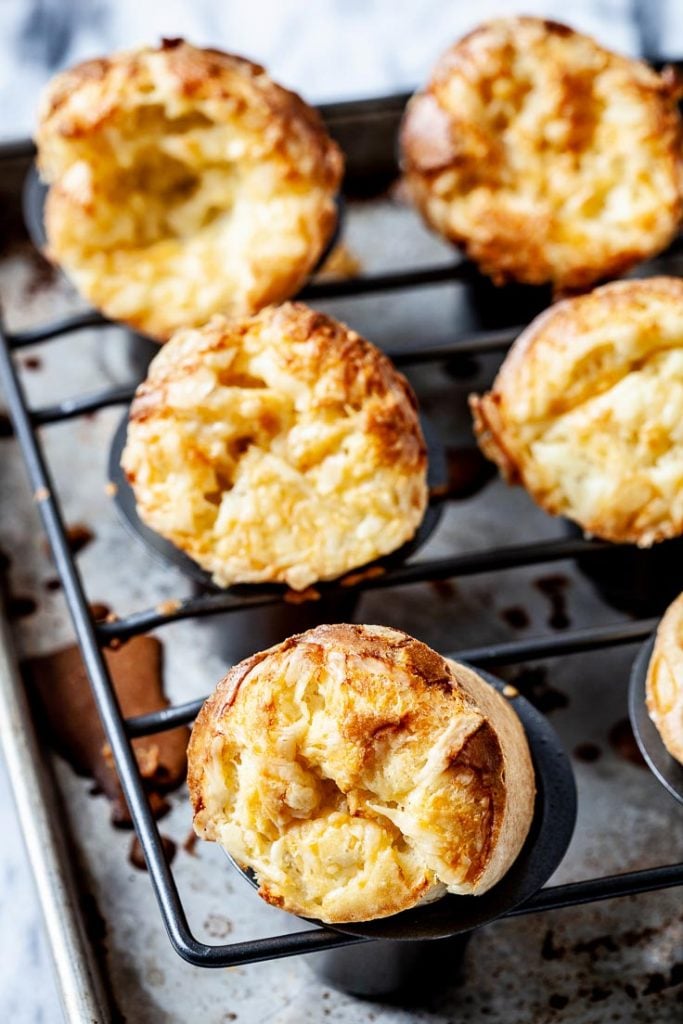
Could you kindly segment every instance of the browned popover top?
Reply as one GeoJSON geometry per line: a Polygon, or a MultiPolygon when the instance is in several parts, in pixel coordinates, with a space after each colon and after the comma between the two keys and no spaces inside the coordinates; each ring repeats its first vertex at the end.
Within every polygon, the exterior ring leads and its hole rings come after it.
{"type": "Polygon", "coordinates": [[[509,17],[485,23],[452,46],[437,63],[429,83],[409,103],[401,134],[404,170],[410,193],[429,225],[456,244],[499,284],[511,279],[535,285],[551,282],[557,290],[575,290],[620,273],[669,244],[679,226],[682,202],[681,121],[677,107],[677,89],[671,73],[660,75],[643,63],[609,52],[589,37],[560,24],[529,17],[509,17]]]}

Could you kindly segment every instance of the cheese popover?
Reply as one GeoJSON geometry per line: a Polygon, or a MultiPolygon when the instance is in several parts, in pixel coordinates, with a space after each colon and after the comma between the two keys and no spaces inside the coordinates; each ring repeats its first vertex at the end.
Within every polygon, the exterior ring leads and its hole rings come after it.
{"type": "Polygon", "coordinates": [[[681,126],[672,74],[659,75],[643,63],[611,53],[590,38],[560,24],[529,17],[513,17],[489,21],[456,43],[438,62],[428,85],[409,102],[401,133],[404,173],[413,200],[430,226],[456,244],[496,282],[551,283],[559,290],[580,289],[621,272],[668,245],[680,224],[682,191],[681,126]]]}
{"type": "Polygon", "coordinates": [[[671,756],[683,764],[683,593],[668,608],[659,625],[646,679],[646,699],[649,714],[671,756]]]}
{"type": "Polygon", "coordinates": [[[515,341],[488,394],[470,397],[480,447],[500,468],[509,483],[521,482],[540,506],[553,515],[566,515],[590,534],[610,541],[634,543],[642,547],[683,534],[683,280],[665,277],[610,283],[584,296],[562,301],[541,314],[515,341]]]}
{"type": "Polygon", "coordinates": [[[158,352],[134,400],[121,464],[134,491],[140,518],[192,557],[221,586],[239,582],[282,582],[299,591],[316,581],[333,578],[395,550],[414,535],[427,506],[427,456],[412,389],[382,352],[340,323],[301,304],[286,303],[234,324],[219,316],[201,329],[182,329],[158,352]]]}
{"type": "Polygon", "coordinates": [[[291,638],[234,666],[205,703],[195,723],[188,751],[188,779],[197,835],[220,843],[241,866],[254,869],[263,899],[298,914],[334,924],[385,917],[447,893],[480,894],[491,888],[509,869],[521,849],[533,818],[535,789],[533,768],[524,731],[510,704],[470,668],[446,660],[420,642],[395,629],[363,625],[325,625],[291,638]]]}
{"type": "Polygon", "coordinates": [[[40,174],[50,186],[44,215],[50,257],[62,266],[85,297],[106,314],[163,341],[178,327],[203,324],[214,312],[237,318],[296,293],[318,261],[336,224],[335,200],[344,165],[340,150],[328,136],[318,115],[301,98],[272,82],[263,68],[242,58],[210,49],[199,49],[179,40],[165,40],[159,48],[144,48],[86,62],[56,76],[43,95],[36,138],[40,174]]]}

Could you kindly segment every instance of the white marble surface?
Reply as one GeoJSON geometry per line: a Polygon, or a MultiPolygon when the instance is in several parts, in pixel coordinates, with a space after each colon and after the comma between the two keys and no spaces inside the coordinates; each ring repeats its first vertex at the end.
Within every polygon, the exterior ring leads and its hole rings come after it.
{"type": "Polygon", "coordinates": [[[411,87],[424,79],[437,54],[457,36],[485,18],[519,11],[567,20],[620,51],[673,57],[683,54],[683,6],[679,0],[576,0],[570,6],[554,0],[476,0],[308,0],[250,0],[246,2],[222,3],[205,0],[0,0],[0,138],[15,138],[30,133],[34,118],[35,100],[41,86],[54,71],[76,61],[117,49],[154,41],[163,36],[183,36],[198,44],[219,46],[263,62],[279,80],[317,101],[386,93],[411,87]]]}

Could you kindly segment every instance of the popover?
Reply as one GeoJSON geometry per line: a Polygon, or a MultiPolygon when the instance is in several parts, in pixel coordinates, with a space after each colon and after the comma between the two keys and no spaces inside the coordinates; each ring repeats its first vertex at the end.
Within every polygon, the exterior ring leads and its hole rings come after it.
{"type": "Polygon", "coordinates": [[[557,291],[579,290],[623,272],[641,260],[665,248],[678,231],[682,201],[681,122],[677,107],[677,87],[670,71],[661,76],[642,62],[611,53],[592,39],[560,24],[529,17],[510,17],[487,22],[456,43],[438,62],[427,86],[409,102],[401,133],[404,172],[410,193],[429,226],[456,244],[497,283],[514,281],[535,285],[552,283],[557,291]]]}
{"type": "Polygon", "coordinates": [[[506,357],[489,393],[470,398],[479,444],[486,455],[496,462],[509,482],[522,483],[538,504],[552,514],[568,516],[588,533],[610,541],[634,543],[642,547],[683,534],[683,280],[657,277],[607,284],[582,297],[562,301],[544,312],[521,334],[506,357]]]}
{"type": "Polygon", "coordinates": [[[239,582],[282,582],[299,591],[316,581],[333,578],[394,551],[414,535],[427,507],[427,456],[412,390],[384,354],[344,325],[301,304],[288,303],[235,323],[218,316],[201,329],[182,329],[158,352],[132,404],[126,444],[121,463],[134,492],[140,519],[191,556],[221,586],[239,582]]]}
{"type": "Polygon", "coordinates": [[[107,315],[163,341],[178,327],[200,325],[217,312],[229,318],[243,317],[296,293],[319,260],[336,224],[335,200],[344,165],[340,150],[328,136],[318,115],[298,96],[273,82],[263,68],[242,58],[211,49],[198,49],[181,40],[165,40],[159,48],[148,47],[86,62],[54,77],[42,98],[36,139],[40,174],[50,186],[45,211],[48,256],[63,267],[85,298],[107,315]]]}
{"type": "Polygon", "coordinates": [[[670,755],[683,764],[683,593],[668,608],[658,627],[653,653],[649,663],[646,684],[646,695],[648,711],[670,755]]]}
{"type": "Polygon", "coordinates": [[[476,895],[486,892],[505,874],[520,852],[533,817],[535,790],[533,767],[524,731],[510,703],[471,669],[444,659],[422,643],[396,630],[375,625],[322,625],[248,659],[231,669],[204,705],[195,723],[188,751],[189,785],[197,835],[221,844],[240,865],[254,870],[263,899],[290,912],[332,923],[363,921],[387,916],[449,893],[476,895]]]}

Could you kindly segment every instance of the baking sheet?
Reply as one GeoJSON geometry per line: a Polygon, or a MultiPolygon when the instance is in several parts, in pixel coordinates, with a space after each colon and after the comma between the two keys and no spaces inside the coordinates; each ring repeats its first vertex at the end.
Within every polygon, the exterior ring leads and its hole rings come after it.
{"type": "MultiPolygon", "coordinates": [[[[297,1022],[428,1021],[439,1024],[459,1018],[478,1022],[635,1020],[660,1023],[682,1019],[680,962],[683,939],[680,891],[674,890],[497,923],[472,936],[462,974],[440,993],[426,993],[424,1006],[410,1009],[364,1003],[322,987],[300,958],[212,972],[180,962],[165,935],[147,877],[128,863],[130,834],[112,830],[106,800],[90,794],[91,785],[57,760],[57,774],[79,849],[100,953],[121,1015],[133,1022],[297,1022]]],[[[683,814],[645,768],[631,761],[624,725],[629,666],[637,651],[627,648],[546,662],[537,686],[557,704],[551,718],[573,757],[579,788],[579,820],[572,845],[555,882],[675,861],[683,846],[683,814]]],[[[561,563],[368,594],[362,598],[357,620],[399,626],[444,652],[489,641],[545,633],[553,610],[536,582],[549,576],[565,578],[566,613],[573,627],[612,622],[620,617],[569,564],[561,563]],[[526,628],[514,629],[521,613],[529,619],[526,628]]],[[[121,614],[190,593],[190,584],[173,569],[160,566],[142,546],[131,543],[105,490],[108,445],[120,412],[114,409],[43,430],[68,522],[88,524],[96,536],[78,557],[91,601],[103,601],[121,614]]],[[[196,936],[217,943],[301,928],[300,922],[262,904],[211,844],[183,848],[191,827],[185,792],[180,791],[160,829],[179,843],[173,868],[196,936]]],[[[34,598],[37,610],[13,623],[23,653],[44,653],[72,639],[61,593],[46,588],[53,575],[14,442],[1,440],[0,546],[12,554],[12,592],[34,598]]],[[[534,508],[524,493],[495,481],[474,497],[449,504],[438,531],[419,556],[426,558],[559,535],[563,527],[534,508]]],[[[131,379],[126,332],[113,328],[57,340],[22,355],[30,398],[40,404],[131,379]]],[[[456,288],[436,287],[319,304],[377,342],[395,347],[447,338],[466,326],[456,288]]],[[[346,240],[367,271],[430,264],[451,256],[397,199],[389,197],[350,204],[346,240]]],[[[165,644],[167,692],[175,702],[207,693],[225,672],[226,623],[215,619],[177,623],[158,631],[165,644]]],[[[21,243],[7,250],[0,264],[0,292],[10,326],[20,329],[78,309],[78,302],[60,277],[47,272],[21,243]]],[[[412,374],[424,407],[452,444],[470,441],[466,393],[489,380],[496,360],[479,361],[477,375],[458,380],[436,365],[412,374]]]]}

